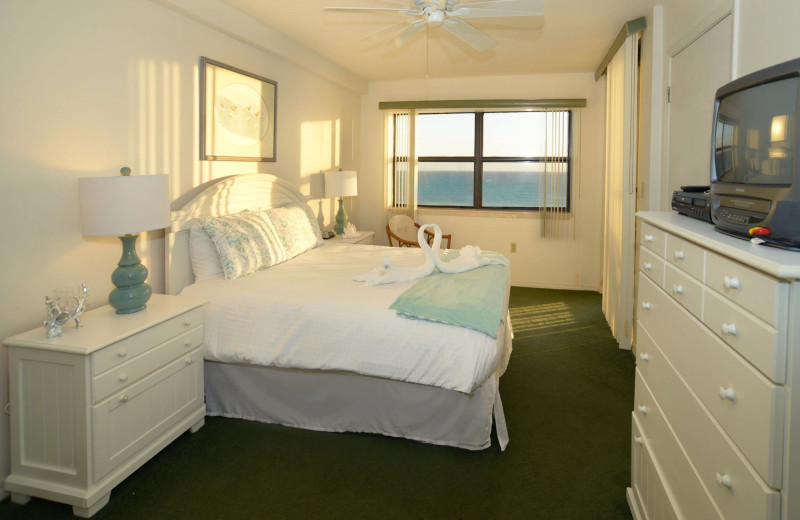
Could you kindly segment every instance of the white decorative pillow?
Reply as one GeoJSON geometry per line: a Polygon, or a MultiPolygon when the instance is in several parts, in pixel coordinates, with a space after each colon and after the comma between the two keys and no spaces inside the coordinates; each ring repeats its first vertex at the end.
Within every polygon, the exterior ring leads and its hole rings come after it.
{"type": "Polygon", "coordinates": [[[190,228],[189,248],[192,267],[196,282],[212,279],[224,279],[225,275],[221,265],[216,247],[210,236],[198,221],[195,221],[190,228]]]}
{"type": "Polygon", "coordinates": [[[283,245],[286,255],[286,259],[292,258],[323,243],[318,223],[314,214],[307,204],[293,204],[264,211],[272,223],[283,245]]]}
{"type": "Polygon", "coordinates": [[[244,276],[262,268],[274,265],[287,259],[282,243],[271,221],[259,213],[245,211],[237,214],[214,218],[201,219],[201,225],[210,236],[217,250],[218,256],[226,279],[231,280],[244,276]]]}

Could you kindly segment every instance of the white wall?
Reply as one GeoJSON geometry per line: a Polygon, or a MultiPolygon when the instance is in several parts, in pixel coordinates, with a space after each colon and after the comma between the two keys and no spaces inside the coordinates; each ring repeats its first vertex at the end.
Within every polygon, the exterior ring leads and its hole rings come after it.
{"type": "Polygon", "coordinates": [[[518,99],[587,98],[587,108],[580,110],[580,170],[574,188],[576,223],[576,239],[542,239],[539,216],[509,218],[443,215],[430,211],[420,210],[419,222],[440,224],[444,232],[453,234],[453,248],[471,244],[504,253],[512,262],[512,284],[527,286],[599,290],[601,283],[601,227],[602,213],[605,79],[595,82],[592,74],[573,74],[378,82],[371,83],[362,105],[362,149],[359,205],[362,227],[376,231],[376,243],[388,244],[382,214],[383,193],[382,162],[384,129],[382,113],[378,108],[379,101],[458,99],[518,99]],[[517,242],[517,253],[510,253],[509,242],[517,242]]]}
{"type": "MultiPolygon", "coordinates": [[[[233,173],[266,172],[285,178],[310,195],[311,175],[339,165],[359,169],[360,92],[354,92],[258,47],[240,41],[155,3],[144,1],[81,0],[77,2],[4,0],[0,5],[0,67],[4,72],[0,88],[0,240],[3,267],[0,273],[0,339],[40,326],[44,315],[44,297],[52,288],[85,281],[90,289],[90,307],[103,306],[112,287],[109,277],[122,251],[118,238],[84,238],[81,234],[77,187],[78,177],[116,175],[122,166],[130,166],[134,173],[169,173],[173,198],[201,182],[233,173]],[[198,133],[197,64],[199,56],[206,56],[278,81],[277,163],[202,162],[198,160],[198,133]]],[[[163,292],[163,233],[150,233],[138,241],[138,252],[150,270],[149,282],[156,292],[163,292]]],[[[0,413],[0,480],[9,472],[9,440],[8,417],[0,413]]],[[[0,408],[7,402],[7,348],[0,349],[0,408]]],[[[311,203],[329,225],[333,202],[311,203]]],[[[216,19],[219,24],[236,22],[235,12],[226,20],[216,19]]],[[[228,13],[226,5],[219,3],[217,13],[228,13]]]]}

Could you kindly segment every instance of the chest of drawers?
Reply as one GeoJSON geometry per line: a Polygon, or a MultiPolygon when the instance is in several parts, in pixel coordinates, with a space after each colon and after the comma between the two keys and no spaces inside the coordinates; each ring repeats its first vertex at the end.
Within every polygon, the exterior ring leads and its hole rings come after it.
{"type": "Polygon", "coordinates": [[[145,311],[119,316],[107,305],[84,314],[81,329],[65,327],[62,336],[48,339],[41,328],[5,340],[9,353],[11,420],[11,474],[5,479],[5,487],[15,503],[25,503],[32,496],[72,504],[75,516],[89,517],[105,505],[114,487],[184,431],[195,431],[202,426],[205,414],[203,391],[203,339],[202,300],[177,296],[153,295],[145,311]]]}
{"type": "Polygon", "coordinates": [[[672,213],[645,213],[639,214],[639,270],[637,282],[636,341],[637,370],[632,430],[632,485],[627,494],[635,519],[662,519],[787,520],[800,517],[800,423],[800,403],[800,343],[800,254],[762,247],[716,233],[710,225],[672,213]]]}

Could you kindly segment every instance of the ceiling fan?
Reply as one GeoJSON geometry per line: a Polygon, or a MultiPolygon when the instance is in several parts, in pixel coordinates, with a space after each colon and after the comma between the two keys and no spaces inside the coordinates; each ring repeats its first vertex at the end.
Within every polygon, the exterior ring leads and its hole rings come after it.
{"type": "Polygon", "coordinates": [[[370,36],[378,37],[395,32],[402,26],[398,33],[390,40],[395,47],[401,47],[423,29],[441,27],[480,52],[493,48],[498,42],[491,37],[467,22],[468,19],[503,17],[539,16],[544,13],[544,2],[540,0],[487,0],[471,2],[460,2],[456,0],[412,0],[408,3],[389,2],[399,7],[325,7],[326,11],[395,13],[407,16],[406,20],[383,29],[370,36]]]}

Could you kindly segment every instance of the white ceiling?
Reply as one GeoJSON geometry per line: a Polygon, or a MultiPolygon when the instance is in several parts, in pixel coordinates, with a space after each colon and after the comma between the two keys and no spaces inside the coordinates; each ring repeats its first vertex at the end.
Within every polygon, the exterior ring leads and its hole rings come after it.
{"type": "Polygon", "coordinates": [[[229,5],[311,49],[368,81],[410,79],[454,77],[489,76],[554,73],[594,72],[624,23],[644,15],[660,0],[545,0],[545,14],[540,17],[500,18],[469,21],[476,27],[486,32],[500,43],[482,54],[440,28],[423,31],[404,47],[395,49],[388,45],[388,38],[377,41],[364,38],[405,18],[398,14],[349,13],[323,11],[328,6],[367,7],[395,7],[398,1],[376,0],[223,0],[229,5]]]}

